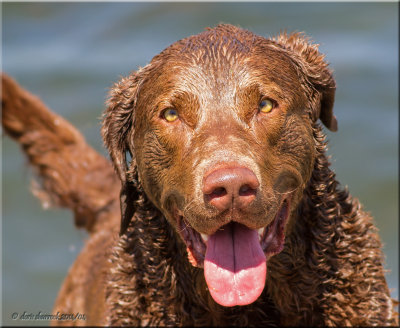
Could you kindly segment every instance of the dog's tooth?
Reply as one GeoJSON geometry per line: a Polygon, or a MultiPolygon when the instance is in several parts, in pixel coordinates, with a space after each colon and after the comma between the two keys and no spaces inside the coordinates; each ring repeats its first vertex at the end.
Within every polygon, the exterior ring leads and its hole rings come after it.
{"type": "Polygon", "coordinates": [[[264,230],[264,228],[260,228],[259,230],[258,228],[258,234],[261,236],[263,234],[264,230]]]}
{"type": "Polygon", "coordinates": [[[208,241],[208,235],[204,234],[201,234],[202,239],[206,242],[208,241]]]}

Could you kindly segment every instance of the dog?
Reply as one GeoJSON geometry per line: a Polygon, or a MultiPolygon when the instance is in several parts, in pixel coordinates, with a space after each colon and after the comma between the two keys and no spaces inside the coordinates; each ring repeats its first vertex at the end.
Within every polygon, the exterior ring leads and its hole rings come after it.
{"type": "Polygon", "coordinates": [[[384,276],[380,240],[371,218],[337,181],[327,158],[325,137],[320,121],[331,131],[337,131],[337,120],[333,113],[336,84],[331,70],[317,46],[301,33],[285,34],[269,39],[231,25],[223,24],[177,42],[154,57],[150,63],[112,86],[103,120],[102,133],[115,173],[108,161],[91,148],[75,128],[47,108],[8,77],[3,75],[3,125],[6,132],[20,143],[42,180],[42,189],[37,196],[73,210],[76,224],[89,230],[90,238],[70,270],[53,309],[62,313],[85,313],[85,321],[72,324],[152,326],[214,326],[227,325],[250,326],[348,326],[397,325],[398,321],[384,276]]]}

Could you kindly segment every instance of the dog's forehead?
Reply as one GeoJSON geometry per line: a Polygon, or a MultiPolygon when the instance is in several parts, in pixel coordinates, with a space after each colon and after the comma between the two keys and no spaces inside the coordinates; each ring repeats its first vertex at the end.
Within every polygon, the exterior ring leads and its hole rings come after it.
{"type": "Polygon", "coordinates": [[[204,94],[204,90],[208,89],[211,93],[217,93],[225,95],[234,94],[239,90],[251,86],[271,82],[285,89],[292,90],[297,88],[298,76],[292,60],[282,49],[278,49],[273,42],[250,32],[238,29],[238,33],[228,33],[224,31],[217,33],[215,29],[178,41],[163,51],[152,60],[152,64],[157,64],[158,68],[156,79],[168,88],[183,89],[188,88],[198,94],[204,94]]]}
{"type": "Polygon", "coordinates": [[[252,46],[256,40],[264,39],[251,32],[229,25],[220,25],[215,28],[206,30],[201,33],[187,37],[172,44],[160,53],[170,54],[202,56],[214,52],[214,55],[224,54],[227,49],[243,53],[250,52],[252,46]]]}
{"type": "Polygon", "coordinates": [[[216,71],[223,71],[224,66],[231,67],[243,66],[250,62],[262,58],[266,59],[265,63],[271,62],[288,61],[288,58],[278,49],[273,41],[257,35],[251,32],[230,26],[223,28],[218,27],[190,37],[177,41],[165,49],[158,55],[153,58],[153,61],[174,63],[178,65],[182,63],[185,67],[192,66],[213,69],[216,71]]]}

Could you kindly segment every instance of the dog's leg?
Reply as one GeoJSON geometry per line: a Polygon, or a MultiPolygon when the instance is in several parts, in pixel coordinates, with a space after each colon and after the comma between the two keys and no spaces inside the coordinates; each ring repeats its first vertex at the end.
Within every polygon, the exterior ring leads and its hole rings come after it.
{"type": "Polygon", "coordinates": [[[76,225],[83,227],[90,231],[96,230],[99,218],[118,205],[119,181],[109,161],[102,156],[86,143],[83,136],[67,121],[49,110],[38,98],[22,88],[12,79],[12,78],[2,73],[2,123],[5,132],[19,143],[38,176],[42,187],[33,191],[44,204],[55,205],[70,208],[74,212],[76,225]]]}

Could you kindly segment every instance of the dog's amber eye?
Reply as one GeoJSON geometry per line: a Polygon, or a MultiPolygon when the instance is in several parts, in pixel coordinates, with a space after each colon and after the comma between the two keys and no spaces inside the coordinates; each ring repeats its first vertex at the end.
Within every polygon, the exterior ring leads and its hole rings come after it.
{"type": "Polygon", "coordinates": [[[261,101],[259,105],[259,111],[263,113],[269,113],[274,107],[274,105],[272,101],[267,99],[265,99],[261,101]]]}
{"type": "Polygon", "coordinates": [[[175,109],[171,108],[167,108],[169,109],[164,110],[162,114],[162,116],[165,120],[169,122],[173,122],[177,120],[178,118],[178,113],[175,109]]]}

